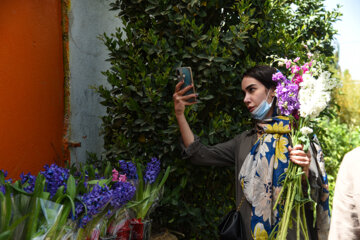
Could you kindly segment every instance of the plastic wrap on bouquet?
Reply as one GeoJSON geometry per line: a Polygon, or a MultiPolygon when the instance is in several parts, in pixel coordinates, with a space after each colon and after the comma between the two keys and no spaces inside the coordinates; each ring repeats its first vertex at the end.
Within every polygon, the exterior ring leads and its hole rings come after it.
{"type": "Polygon", "coordinates": [[[32,240],[44,240],[47,235],[52,228],[55,227],[56,222],[62,210],[63,207],[64,206],[48,200],[38,198],[39,204],[41,209],[38,220],[39,219],[41,223],[39,226],[38,231],[32,238],[32,240]]]}
{"type": "Polygon", "coordinates": [[[29,196],[15,195],[11,196],[10,190],[8,187],[5,194],[0,196],[0,230],[2,239],[20,239],[25,234],[24,230],[26,223],[27,218],[29,215],[29,206],[30,198],[29,196]]]}
{"type": "Polygon", "coordinates": [[[130,239],[133,240],[150,240],[151,232],[151,228],[152,220],[133,219],[132,219],[130,223],[130,230],[131,228],[130,239]]]}
{"type": "Polygon", "coordinates": [[[24,221],[19,224],[14,230],[12,238],[15,239],[24,239],[41,240],[45,239],[50,230],[54,227],[63,207],[63,206],[54,202],[40,198],[32,198],[28,196],[22,194],[18,194],[12,197],[13,215],[16,216],[15,219],[24,218],[24,221]],[[31,214],[36,216],[36,223],[32,222],[30,218],[26,217],[27,216],[31,215],[31,214]]]}
{"type": "Polygon", "coordinates": [[[107,235],[110,236],[116,236],[116,240],[128,240],[130,235],[130,218],[127,210],[120,210],[115,213],[108,225],[107,231],[107,235]]]}
{"type": "Polygon", "coordinates": [[[126,220],[124,224],[117,232],[116,239],[119,240],[128,240],[130,237],[130,220],[126,220]]]}

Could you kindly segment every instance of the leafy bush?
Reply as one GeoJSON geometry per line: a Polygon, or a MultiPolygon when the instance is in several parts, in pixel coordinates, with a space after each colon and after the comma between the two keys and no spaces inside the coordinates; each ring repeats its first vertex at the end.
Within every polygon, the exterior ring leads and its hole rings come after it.
{"type": "Polygon", "coordinates": [[[330,196],[330,206],[332,206],[332,202],[336,179],[337,173],[339,169],[340,164],[345,154],[360,145],[360,127],[351,127],[345,123],[340,122],[340,117],[333,116],[331,117],[325,117],[320,121],[318,126],[319,130],[318,136],[321,143],[323,149],[324,157],[326,164],[326,170],[328,175],[330,196]]]}
{"type": "Polygon", "coordinates": [[[359,81],[353,80],[348,70],[345,70],[341,75],[342,87],[338,89],[335,96],[337,104],[340,106],[340,111],[339,109],[338,114],[342,122],[346,122],[349,125],[354,125],[352,126],[360,125],[360,86],[359,81]]]}
{"type": "Polygon", "coordinates": [[[192,66],[195,84],[201,102],[186,110],[187,119],[194,133],[198,135],[205,144],[214,144],[226,141],[251,126],[249,115],[242,103],[241,77],[245,70],[257,64],[266,63],[266,56],[274,54],[291,58],[297,56],[306,57],[303,44],[307,44],[312,50],[321,52],[325,62],[331,62],[332,51],[331,40],[336,32],[331,25],[339,16],[338,11],[330,12],[325,11],[321,0],[286,1],[254,0],[231,1],[227,0],[189,1],[161,0],[116,0],[111,3],[111,9],[119,12],[125,26],[111,35],[103,35],[103,40],[110,52],[111,68],[104,73],[111,88],[100,86],[97,89],[103,99],[102,103],[107,109],[107,113],[103,118],[103,131],[107,158],[112,160],[150,157],[154,156],[162,158],[164,164],[175,166],[174,171],[170,174],[162,203],[153,217],[160,225],[184,233],[187,239],[214,239],[217,233],[216,228],[221,216],[234,206],[234,168],[224,168],[197,167],[182,159],[179,144],[179,131],[173,111],[172,95],[176,84],[175,69],[180,66],[192,66]]]}

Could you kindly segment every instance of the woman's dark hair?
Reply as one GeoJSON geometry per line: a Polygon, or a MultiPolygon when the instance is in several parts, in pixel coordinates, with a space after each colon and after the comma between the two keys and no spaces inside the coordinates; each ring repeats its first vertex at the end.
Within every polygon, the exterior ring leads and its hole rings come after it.
{"type": "Polygon", "coordinates": [[[275,83],[272,79],[272,75],[277,72],[277,69],[276,68],[264,65],[259,65],[249,69],[244,73],[243,77],[250,77],[254,78],[259,81],[268,89],[269,89],[272,87],[276,87],[276,81],[275,83]]]}

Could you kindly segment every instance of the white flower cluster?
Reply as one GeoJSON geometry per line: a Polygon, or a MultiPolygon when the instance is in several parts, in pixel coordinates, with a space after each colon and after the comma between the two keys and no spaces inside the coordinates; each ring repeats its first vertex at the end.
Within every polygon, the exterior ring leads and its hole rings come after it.
{"type": "Polygon", "coordinates": [[[325,71],[320,73],[317,80],[311,75],[307,73],[303,75],[303,81],[300,85],[299,97],[300,107],[300,116],[306,118],[306,117],[315,118],[319,116],[320,112],[324,110],[328,104],[330,100],[331,90],[338,85],[336,79],[332,79],[329,72],[325,71]]]}
{"type": "Polygon", "coordinates": [[[313,131],[313,129],[309,127],[302,127],[300,130],[300,131],[302,134],[303,135],[307,135],[312,133],[313,131]]]}

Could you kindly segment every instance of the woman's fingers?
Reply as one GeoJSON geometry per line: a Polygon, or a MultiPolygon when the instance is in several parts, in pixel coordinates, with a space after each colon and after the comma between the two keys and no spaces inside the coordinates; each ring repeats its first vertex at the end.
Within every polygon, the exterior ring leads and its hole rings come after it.
{"type": "Polygon", "coordinates": [[[196,104],[198,102],[193,101],[195,102],[186,102],[188,101],[184,102],[184,105],[188,106],[196,104]]]}
{"type": "Polygon", "coordinates": [[[295,145],[293,149],[296,150],[303,150],[303,145],[299,144],[298,144],[296,145],[295,145]]]}
{"type": "Polygon", "coordinates": [[[178,92],[181,88],[181,87],[184,83],[183,79],[182,81],[180,81],[176,84],[175,88],[175,92],[178,92]]]}
{"type": "Polygon", "coordinates": [[[289,146],[288,149],[290,153],[290,157],[292,155],[297,155],[306,156],[306,154],[303,150],[303,145],[298,144],[296,145],[292,148],[293,147],[289,146]]]}
{"type": "Polygon", "coordinates": [[[294,163],[300,166],[304,167],[308,167],[310,163],[310,159],[306,156],[307,157],[297,156],[294,156],[290,157],[290,160],[294,163]]]}
{"type": "Polygon", "coordinates": [[[296,164],[305,168],[308,168],[310,164],[311,159],[311,155],[309,158],[309,154],[306,154],[303,150],[303,146],[301,145],[297,145],[293,147],[293,148],[289,146],[289,148],[290,160],[296,164]]]}
{"type": "Polygon", "coordinates": [[[182,96],[181,99],[184,100],[188,100],[192,98],[196,98],[197,96],[197,94],[190,94],[188,95],[182,96]]]}
{"type": "Polygon", "coordinates": [[[307,154],[302,150],[291,150],[290,152],[290,156],[307,156],[307,154]]]}
{"type": "Polygon", "coordinates": [[[188,86],[182,89],[177,92],[179,95],[183,95],[188,91],[194,87],[191,85],[188,86]]]}
{"type": "Polygon", "coordinates": [[[198,95],[197,94],[193,94],[185,95],[185,96],[175,93],[174,92],[173,97],[174,101],[180,102],[181,101],[185,101],[192,98],[197,98],[198,95]]]}
{"type": "Polygon", "coordinates": [[[197,94],[191,94],[183,96],[176,93],[173,94],[173,99],[176,104],[183,103],[181,104],[188,105],[194,105],[192,104],[197,103],[196,101],[192,102],[190,102],[186,101],[192,98],[195,98],[196,100],[197,94]]]}

